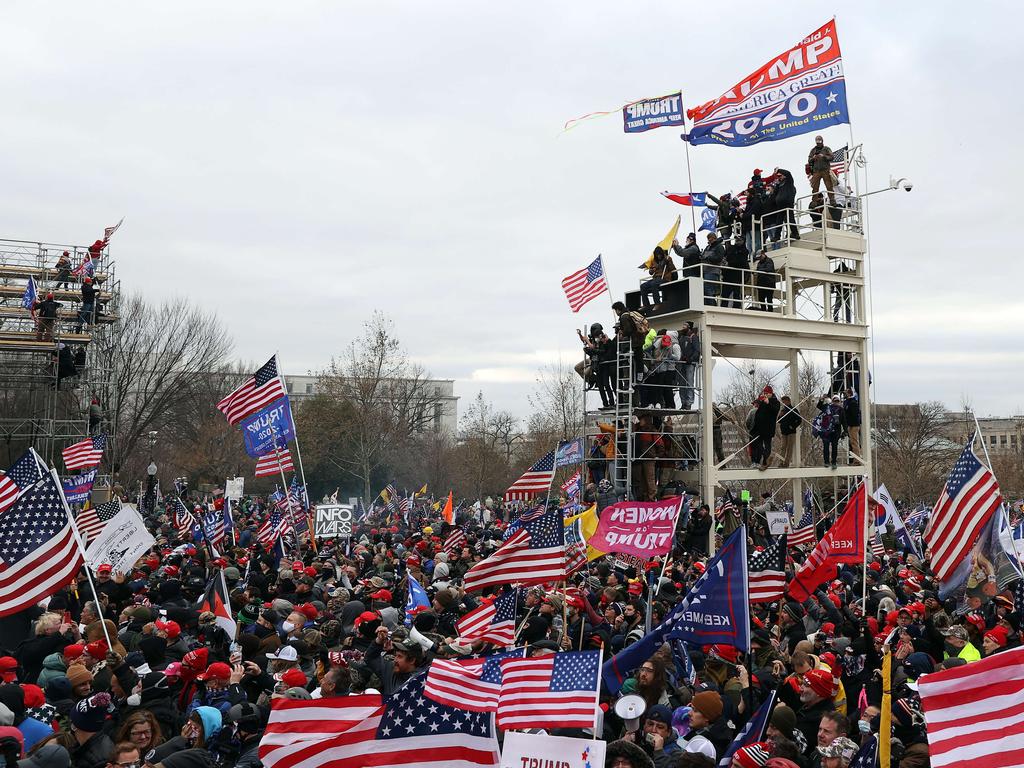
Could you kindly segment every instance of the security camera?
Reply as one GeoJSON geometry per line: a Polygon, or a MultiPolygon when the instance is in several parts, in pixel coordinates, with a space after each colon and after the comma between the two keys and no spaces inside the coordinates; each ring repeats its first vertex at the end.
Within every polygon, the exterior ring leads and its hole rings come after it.
{"type": "Polygon", "coordinates": [[[890,181],[890,189],[901,189],[906,192],[912,191],[913,187],[913,182],[906,178],[895,179],[891,178],[890,181]]]}

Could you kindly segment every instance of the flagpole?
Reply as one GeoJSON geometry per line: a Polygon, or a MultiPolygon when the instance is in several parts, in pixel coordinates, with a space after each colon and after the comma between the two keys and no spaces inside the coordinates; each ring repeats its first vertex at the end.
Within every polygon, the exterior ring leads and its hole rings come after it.
{"type": "Polygon", "coordinates": [[[299,535],[296,528],[293,510],[291,504],[290,488],[286,482],[282,463],[280,457],[280,448],[277,442],[277,430],[272,424],[271,429],[273,440],[275,453],[275,457],[280,474],[284,490],[286,503],[288,510],[289,520],[295,540],[295,552],[297,559],[301,560],[301,552],[299,540],[299,535]]]}
{"type": "Polygon", "coordinates": [[[595,695],[594,725],[593,732],[593,738],[595,741],[601,739],[598,732],[599,724],[602,714],[600,707],[600,695],[602,678],[603,656],[603,642],[599,644],[599,659],[597,669],[597,679],[595,695]]]}
{"type": "Polygon", "coordinates": [[[680,497],[680,501],[677,510],[677,514],[673,525],[672,534],[670,541],[671,546],[670,551],[664,558],[657,588],[654,593],[656,597],[660,593],[661,583],[666,571],[668,562],[674,551],[674,546],[676,531],[686,497],[684,492],[680,497]]]}
{"type": "MultiPolygon", "coordinates": [[[[291,404],[291,400],[287,392],[287,386],[283,377],[279,354],[275,350],[275,357],[277,361],[278,376],[285,393],[285,398],[288,405],[289,415],[293,429],[295,446],[299,469],[299,473],[302,478],[303,495],[306,497],[302,500],[304,510],[308,509],[308,487],[304,472],[300,443],[298,435],[299,431],[296,424],[291,404]]],[[[298,548],[298,535],[296,532],[296,545],[298,548]]]]}
{"type": "Polygon", "coordinates": [[[49,468],[48,470],[52,479],[58,490],[64,509],[69,521],[73,536],[82,556],[84,569],[94,598],[94,604],[109,651],[114,648],[104,620],[101,602],[95,587],[90,569],[86,562],[86,550],[85,545],[65,497],[61,481],[55,469],[49,468]]]}
{"type": "MultiPolygon", "coordinates": [[[[976,429],[975,435],[972,438],[972,446],[975,439],[980,439],[982,445],[989,471],[991,472],[991,462],[987,446],[981,435],[980,423],[978,421],[976,413],[972,411],[972,415],[975,421],[976,429]]],[[[1015,555],[1019,566],[1024,567],[1024,561],[1018,548],[1017,542],[1013,535],[1011,526],[1009,537],[1013,546],[1015,555]]],[[[1009,517],[1005,508],[1005,503],[1000,502],[1000,512],[1010,527],[1009,517]]]]}
{"type": "MultiPolygon", "coordinates": [[[[691,195],[694,191],[692,181],[690,160],[688,148],[689,148],[689,141],[684,138],[684,147],[686,166],[688,184],[689,186],[688,191],[691,195]]],[[[694,207],[691,203],[690,207],[691,213],[691,224],[695,234],[697,230],[695,220],[695,214],[694,207]]],[[[684,132],[686,129],[686,125],[685,110],[683,106],[683,99],[681,94],[680,101],[680,108],[683,115],[684,123],[684,132]]]]}

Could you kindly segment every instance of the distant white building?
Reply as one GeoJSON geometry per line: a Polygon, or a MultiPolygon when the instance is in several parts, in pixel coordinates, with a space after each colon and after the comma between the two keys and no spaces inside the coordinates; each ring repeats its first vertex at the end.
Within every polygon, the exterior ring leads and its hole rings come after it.
{"type": "MultiPolygon", "coordinates": [[[[434,432],[447,434],[454,438],[457,434],[458,420],[457,404],[459,399],[454,393],[454,380],[428,380],[425,385],[433,390],[433,396],[440,399],[434,405],[432,428],[434,432]]],[[[304,400],[317,394],[317,377],[309,375],[298,375],[294,376],[286,375],[284,378],[287,391],[291,400],[298,405],[304,400]]]]}

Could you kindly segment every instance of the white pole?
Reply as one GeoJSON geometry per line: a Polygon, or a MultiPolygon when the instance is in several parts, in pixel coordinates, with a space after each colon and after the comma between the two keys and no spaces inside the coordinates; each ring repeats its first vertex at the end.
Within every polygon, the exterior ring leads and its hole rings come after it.
{"type": "Polygon", "coordinates": [[[681,495],[676,517],[674,522],[672,531],[670,552],[665,557],[663,561],[658,583],[654,593],[656,597],[660,592],[661,583],[666,570],[668,561],[672,556],[674,549],[674,543],[676,531],[683,506],[686,501],[686,493],[681,495]]]}
{"type": "Polygon", "coordinates": [[[82,555],[84,568],[94,599],[94,604],[109,651],[114,648],[106,626],[102,611],[102,607],[95,587],[90,569],[85,562],[86,552],[85,545],[64,494],[61,481],[55,469],[50,468],[49,472],[52,479],[59,492],[63,507],[69,521],[73,536],[82,555]]]}
{"type": "Polygon", "coordinates": [[[866,575],[868,568],[868,552],[870,545],[868,538],[870,534],[869,515],[870,506],[868,500],[869,495],[868,490],[868,477],[864,476],[862,479],[864,494],[864,520],[863,522],[865,534],[863,560],[862,587],[862,609],[866,614],[867,600],[866,602],[867,586],[867,580],[866,575]]]}
{"type": "Polygon", "coordinates": [[[291,501],[290,490],[285,478],[283,467],[281,461],[280,449],[277,443],[277,431],[271,424],[271,430],[274,443],[275,457],[280,474],[286,498],[286,503],[288,510],[289,520],[295,540],[295,551],[297,559],[301,559],[301,551],[299,543],[299,535],[296,529],[291,501]]]}
{"type": "MultiPolygon", "coordinates": [[[[289,417],[292,423],[295,441],[296,455],[299,467],[299,473],[302,478],[303,491],[308,501],[308,487],[305,478],[297,427],[291,405],[291,399],[288,395],[287,388],[282,372],[282,368],[278,354],[276,352],[278,373],[282,386],[285,391],[285,398],[288,405],[289,413],[289,417]]],[[[304,500],[303,504],[304,510],[307,505],[304,500]]]]}
{"type": "Polygon", "coordinates": [[[603,655],[603,642],[599,647],[599,659],[597,669],[597,679],[595,695],[594,729],[593,738],[597,741],[600,737],[598,732],[599,722],[602,718],[602,713],[600,709],[600,696],[602,677],[603,655]]]}

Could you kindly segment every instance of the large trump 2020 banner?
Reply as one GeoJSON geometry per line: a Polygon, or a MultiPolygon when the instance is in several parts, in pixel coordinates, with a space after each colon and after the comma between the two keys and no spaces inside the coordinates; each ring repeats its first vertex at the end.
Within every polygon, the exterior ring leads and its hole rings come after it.
{"type": "Polygon", "coordinates": [[[719,144],[727,146],[746,146],[821,130],[830,125],[849,123],[842,59],[834,18],[787,51],[773,59],[716,99],[687,111],[687,116],[695,122],[688,135],[690,144],[719,144]]]}

